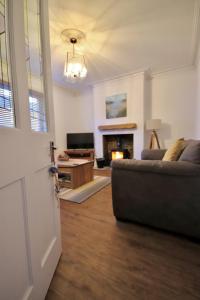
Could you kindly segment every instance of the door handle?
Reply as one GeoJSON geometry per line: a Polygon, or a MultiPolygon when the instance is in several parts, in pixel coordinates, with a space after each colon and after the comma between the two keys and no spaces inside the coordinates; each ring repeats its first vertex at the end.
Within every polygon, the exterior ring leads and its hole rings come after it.
{"type": "Polygon", "coordinates": [[[50,141],[50,149],[51,163],[52,161],[55,165],[55,158],[54,151],[57,149],[54,144],[54,141],[50,141]]]}

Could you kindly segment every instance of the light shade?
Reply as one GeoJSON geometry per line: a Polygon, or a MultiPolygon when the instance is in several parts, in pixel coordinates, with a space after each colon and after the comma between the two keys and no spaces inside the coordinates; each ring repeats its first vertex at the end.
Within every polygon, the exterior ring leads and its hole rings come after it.
{"type": "Polygon", "coordinates": [[[81,79],[87,76],[87,70],[85,65],[84,56],[76,54],[77,55],[75,55],[68,53],[64,68],[64,76],[65,76],[72,80],[81,79]]]}
{"type": "Polygon", "coordinates": [[[85,78],[87,74],[87,70],[85,62],[85,58],[83,54],[81,53],[79,48],[79,52],[75,51],[75,46],[85,39],[85,34],[81,31],[75,28],[67,28],[69,29],[65,29],[61,32],[61,36],[64,42],[67,43],[71,44],[72,48],[72,52],[67,52],[67,56],[64,67],[64,76],[66,76],[69,82],[74,82],[74,83],[78,80],[85,78]]]}
{"type": "Polygon", "coordinates": [[[153,130],[160,129],[161,127],[161,119],[150,119],[152,120],[147,120],[146,123],[146,129],[149,130],[153,130]]]}

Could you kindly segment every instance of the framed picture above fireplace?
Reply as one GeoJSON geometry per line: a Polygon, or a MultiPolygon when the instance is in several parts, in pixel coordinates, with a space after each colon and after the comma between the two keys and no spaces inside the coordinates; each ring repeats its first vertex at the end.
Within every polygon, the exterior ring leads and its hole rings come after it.
{"type": "Polygon", "coordinates": [[[128,116],[127,115],[127,94],[125,93],[121,93],[123,94],[119,94],[106,97],[106,119],[119,118],[128,116]]]}

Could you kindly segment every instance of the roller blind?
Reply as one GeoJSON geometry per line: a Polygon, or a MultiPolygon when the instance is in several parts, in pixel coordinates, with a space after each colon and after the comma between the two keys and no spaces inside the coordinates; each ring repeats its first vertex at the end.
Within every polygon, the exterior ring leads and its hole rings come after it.
{"type": "Polygon", "coordinates": [[[43,100],[43,95],[33,91],[30,91],[29,94],[29,106],[31,122],[31,126],[32,130],[36,131],[45,132],[47,131],[46,119],[45,108],[45,104],[43,100]]]}
{"type": "Polygon", "coordinates": [[[8,87],[5,87],[5,85],[0,85],[0,126],[3,127],[13,127],[15,126],[14,107],[13,108],[12,94],[8,87]]]}
{"type": "Polygon", "coordinates": [[[0,127],[15,127],[15,121],[14,106],[12,89],[11,84],[10,66],[9,53],[8,41],[7,18],[7,1],[5,0],[0,0],[0,127]]]}

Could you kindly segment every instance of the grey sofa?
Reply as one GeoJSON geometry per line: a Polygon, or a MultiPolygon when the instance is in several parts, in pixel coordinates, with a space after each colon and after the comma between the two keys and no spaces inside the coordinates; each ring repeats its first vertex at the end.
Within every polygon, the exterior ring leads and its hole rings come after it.
{"type": "Polygon", "coordinates": [[[143,160],[115,160],[112,164],[112,186],[113,208],[115,217],[119,220],[124,220],[133,221],[174,232],[183,234],[191,237],[200,238],[200,165],[182,161],[168,162],[160,160],[164,154],[165,150],[145,150],[142,154],[143,160]]]}

